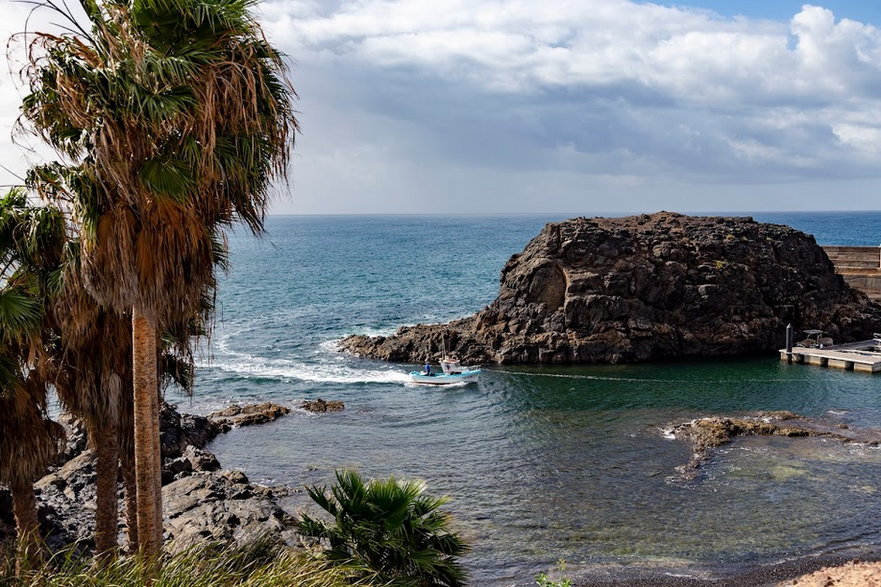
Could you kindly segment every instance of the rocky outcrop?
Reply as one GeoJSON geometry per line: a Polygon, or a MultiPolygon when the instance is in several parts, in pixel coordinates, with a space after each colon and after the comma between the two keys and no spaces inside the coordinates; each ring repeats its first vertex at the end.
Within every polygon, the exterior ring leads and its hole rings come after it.
{"type": "Polygon", "coordinates": [[[322,413],[342,411],[345,407],[343,402],[336,400],[326,401],[318,397],[316,400],[305,400],[300,404],[300,408],[313,413],[322,413]]]}
{"type": "Polygon", "coordinates": [[[181,413],[171,404],[163,403],[160,412],[160,442],[163,459],[174,459],[180,457],[188,447],[203,448],[220,433],[229,430],[220,422],[215,421],[208,417],[181,413]]]}
{"type": "Polygon", "coordinates": [[[786,411],[775,411],[737,417],[727,417],[717,416],[701,418],[674,426],[669,432],[676,438],[687,442],[692,446],[693,454],[689,463],[677,468],[686,478],[694,478],[701,466],[711,458],[714,449],[730,443],[734,438],[744,436],[826,437],[847,443],[858,442],[873,446],[881,445],[881,430],[865,429],[854,429],[843,423],[832,423],[815,420],[786,411]]]}
{"type": "MultiPolygon", "coordinates": [[[[162,475],[166,542],[173,550],[185,547],[200,539],[246,540],[259,535],[274,535],[286,540],[293,531],[293,520],[276,502],[274,490],[251,484],[242,472],[222,470],[217,458],[204,448],[216,435],[235,426],[271,421],[288,412],[288,408],[267,403],[256,406],[237,406],[213,418],[180,413],[170,404],[163,404],[160,416],[160,438],[163,460],[162,475]]],[[[67,445],[59,465],[34,484],[38,499],[41,532],[51,550],[56,551],[73,544],[82,552],[93,549],[96,474],[94,451],[86,449],[85,429],[74,419],[63,415],[60,419],[67,431],[67,445]]],[[[11,500],[7,491],[0,488],[0,543],[14,536],[14,521],[11,515],[11,500]]],[[[124,491],[119,486],[119,512],[122,517],[124,491]]],[[[120,518],[120,542],[124,543],[125,521],[120,518]]]]}
{"type": "Polygon", "coordinates": [[[240,471],[196,472],[166,485],[162,490],[165,515],[166,549],[173,553],[205,540],[224,542],[236,541],[244,543],[269,534],[274,534],[293,543],[296,520],[278,506],[271,489],[250,484],[246,476],[240,471]]]}
{"type": "Polygon", "coordinates": [[[341,341],[343,351],[390,361],[415,362],[438,356],[444,342],[466,362],[528,363],[570,363],[631,362],[657,359],[766,353],[782,347],[785,324],[792,323],[795,328],[823,328],[835,339],[862,339],[881,329],[881,307],[846,285],[814,238],[786,226],[758,223],[749,218],[693,217],[664,212],[623,218],[577,218],[547,225],[520,254],[514,255],[503,268],[498,299],[472,317],[441,325],[404,326],[392,337],[353,336],[341,341]]]}
{"type": "Polygon", "coordinates": [[[291,412],[289,408],[268,402],[260,404],[243,406],[233,405],[225,409],[209,414],[208,419],[220,428],[224,432],[236,427],[246,426],[270,422],[291,412]]]}

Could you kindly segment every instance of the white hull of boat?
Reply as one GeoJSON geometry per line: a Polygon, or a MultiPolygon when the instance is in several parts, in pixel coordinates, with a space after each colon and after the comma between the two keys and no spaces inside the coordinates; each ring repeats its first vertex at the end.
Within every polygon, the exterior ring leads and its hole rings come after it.
{"type": "Polygon", "coordinates": [[[410,372],[411,381],[415,383],[430,385],[446,385],[470,383],[476,382],[481,371],[480,369],[453,374],[445,374],[443,373],[428,375],[418,371],[410,372]]]}

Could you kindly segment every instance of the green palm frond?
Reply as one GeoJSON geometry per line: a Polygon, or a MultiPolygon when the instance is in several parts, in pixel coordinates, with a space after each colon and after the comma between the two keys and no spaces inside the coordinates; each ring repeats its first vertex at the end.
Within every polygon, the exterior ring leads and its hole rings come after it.
{"type": "Polygon", "coordinates": [[[331,561],[354,562],[374,571],[381,580],[390,585],[425,585],[454,587],[465,584],[467,576],[455,558],[466,554],[470,547],[457,534],[449,530],[450,516],[434,508],[446,503],[446,498],[434,498],[424,494],[425,482],[400,480],[393,478],[365,481],[356,471],[345,470],[336,472],[336,484],[332,487],[308,487],[307,492],[314,502],[333,516],[333,522],[327,522],[303,515],[298,528],[302,534],[325,541],[328,545],[324,555],[331,561]]]}
{"type": "Polygon", "coordinates": [[[140,172],[139,177],[146,187],[155,194],[166,197],[178,204],[184,204],[187,200],[195,181],[191,170],[180,160],[171,160],[163,158],[145,161],[140,172]]]}
{"type": "Polygon", "coordinates": [[[39,329],[42,316],[42,310],[39,302],[23,292],[10,288],[0,290],[0,332],[5,341],[19,341],[34,334],[39,329]]]}

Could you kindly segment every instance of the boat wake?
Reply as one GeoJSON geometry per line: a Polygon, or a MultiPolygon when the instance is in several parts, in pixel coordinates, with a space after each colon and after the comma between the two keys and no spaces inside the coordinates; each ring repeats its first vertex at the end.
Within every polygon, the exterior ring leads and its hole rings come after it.
{"type": "MultiPolygon", "coordinates": [[[[637,382],[660,383],[682,383],[682,379],[666,379],[586,375],[582,374],[542,373],[535,372],[492,369],[493,373],[500,373],[530,377],[543,377],[588,380],[618,382],[637,382]]],[[[693,380],[688,380],[693,383],[718,384],[737,383],[803,383],[803,380],[797,379],[751,379],[738,378],[734,379],[723,379],[699,381],[693,380]]]]}
{"type": "Polygon", "coordinates": [[[199,366],[204,369],[215,369],[244,378],[252,379],[257,378],[275,379],[294,382],[351,384],[356,383],[400,383],[409,381],[408,375],[391,366],[387,368],[369,365],[364,368],[353,366],[351,359],[335,353],[335,342],[322,343],[311,360],[293,360],[258,356],[234,350],[229,345],[228,338],[218,341],[218,353],[213,360],[199,366]]]}
{"type": "Polygon", "coordinates": [[[206,366],[247,378],[264,378],[317,383],[400,383],[409,381],[407,374],[395,371],[378,369],[372,370],[360,370],[340,365],[316,364],[312,365],[295,361],[279,359],[270,359],[250,356],[252,357],[243,357],[239,360],[229,360],[219,361],[206,366]]]}

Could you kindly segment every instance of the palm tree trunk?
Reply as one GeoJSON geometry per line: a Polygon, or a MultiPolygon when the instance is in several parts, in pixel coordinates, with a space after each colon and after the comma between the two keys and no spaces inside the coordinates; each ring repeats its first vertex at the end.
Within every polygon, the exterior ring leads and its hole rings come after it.
{"type": "Polygon", "coordinates": [[[108,560],[113,558],[118,547],[118,505],[117,488],[119,452],[118,447],[118,431],[115,423],[103,423],[93,427],[93,435],[96,454],[96,499],[97,505],[95,538],[96,554],[99,559],[108,560]]]}
{"type": "Polygon", "coordinates": [[[148,560],[157,561],[162,545],[161,461],[159,434],[159,416],[156,326],[137,308],[133,308],[132,316],[133,338],[134,420],[134,441],[137,496],[139,550],[148,560]]]}
{"type": "Polygon", "coordinates": [[[122,459],[122,477],[125,490],[125,513],[128,532],[128,537],[127,552],[130,554],[135,554],[139,551],[138,528],[137,522],[136,479],[135,471],[134,456],[130,440],[121,443],[122,459]]]}
{"type": "Polygon", "coordinates": [[[32,482],[10,484],[10,489],[13,502],[13,510],[16,523],[16,528],[18,539],[18,547],[16,555],[16,573],[20,576],[22,571],[31,568],[38,564],[42,556],[41,547],[41,540],[39,532],[39,523],[37,515],[37,502],[32,482]]]}

